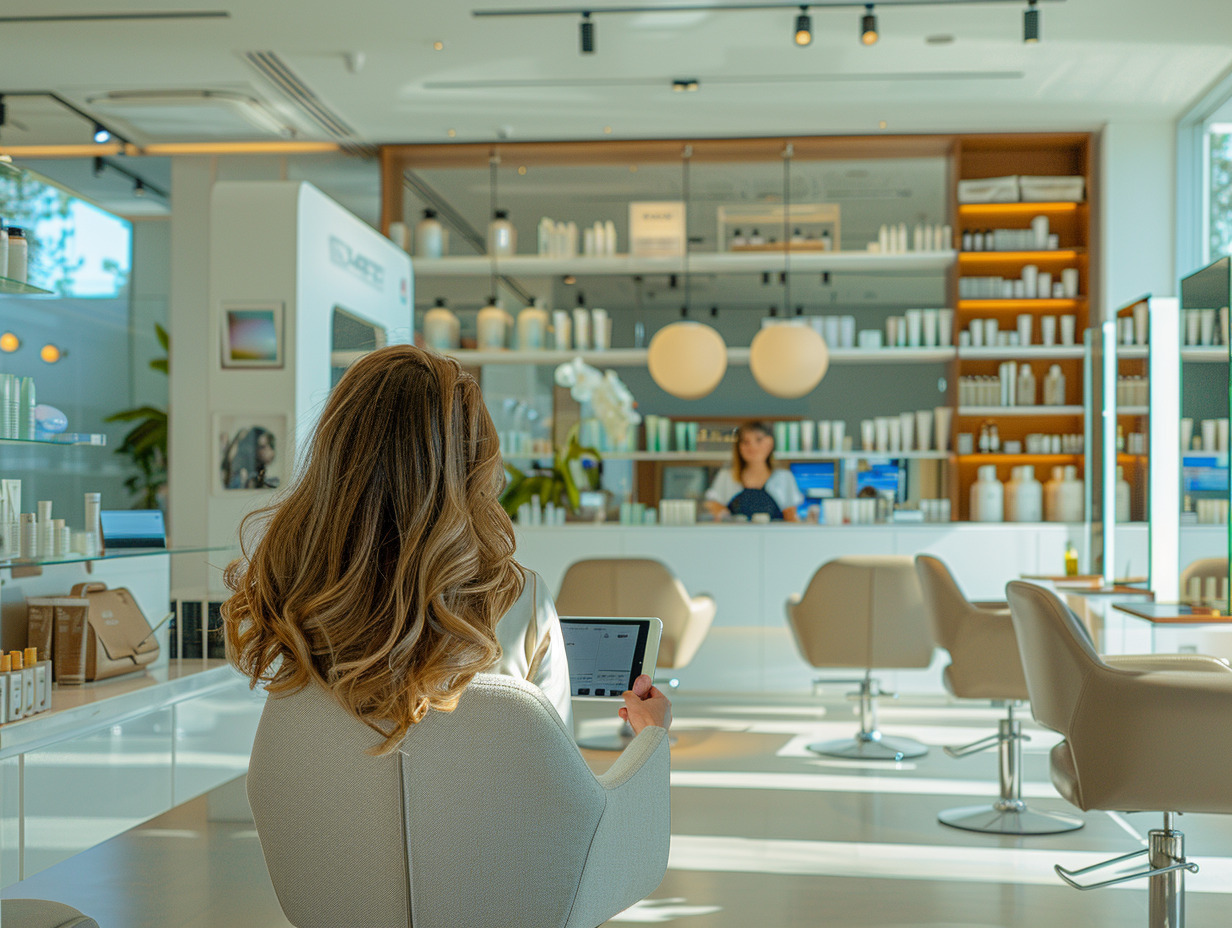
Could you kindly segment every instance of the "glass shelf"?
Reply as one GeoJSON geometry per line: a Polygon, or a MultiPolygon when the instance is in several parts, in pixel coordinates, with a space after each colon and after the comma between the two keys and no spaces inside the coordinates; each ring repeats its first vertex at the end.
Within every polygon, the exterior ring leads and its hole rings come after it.
{"type": "Polygon", "coordinates": [[[225,545],[223,546],[192,546],[161,548],[121,548],[101,554],[89,555],[74,553],[46,558],[0,558],[0,568],[27,568],[141,557],[223,552],[238,550],[235,546],[225,545]]]}
{"type": "Polygon", "coordinates": [[[53,291],[46,290],[32,285],[28,283],[15,280],[5,277],[0,277],[0,294],[17,295],[54,295],[53,291]]]}
{"type": "Polygon", "coordinates": [[[98,433],[63,433],[47,438],[32,439],[14,438],[0,438],[0,444],[9,445],[48,445],[105,447],[107,442],[107,435],[98,433]]]}

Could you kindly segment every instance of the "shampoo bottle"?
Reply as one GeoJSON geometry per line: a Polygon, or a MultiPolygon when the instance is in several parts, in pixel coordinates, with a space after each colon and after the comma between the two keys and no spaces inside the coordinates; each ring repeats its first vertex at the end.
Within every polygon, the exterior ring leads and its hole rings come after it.
{"type": "Polygon", "coordinates": [[[971,522],[1002,522],[1004,517],[1004,488],[997,479],[995,465],[983,465],[979,467],[977,481],[973,483],[970,492],[971,522]]]}
{"type": "Polygon", "coordinates": [[[1117,466],[1116,500],[1116,522],[1121,523],[1127,523],[1131,521],[1131,489],[1129,484],[1124,478],[1123,467],[1117,466]]]}
{"type": "Polygon", "coordinates": [[[433,308],[427,311],[424,317],[423,332],[426,345],[431,349],[442,353],[460,348],[460,323],[456,315],[448,309],[444,298],[438,298],[433,308]]]}
{"type": "Polygon", "coordinates": [[[436,218],[437,214],[435,210],[425,208],[422,219],[415,226],[414,243],[416,256],[428,258],[442,258],[447,249],[445,229],[436,218]]]}
{"type": "Polygon", "coordinates": [[[15,721],[23,717],[22,709],[23,705],[22,676],[20,669],[13,668],[13,660],[11,654],[4,654],[0,659],[0,681],[3,681],[7,713],[6,721],[15,721]]]}

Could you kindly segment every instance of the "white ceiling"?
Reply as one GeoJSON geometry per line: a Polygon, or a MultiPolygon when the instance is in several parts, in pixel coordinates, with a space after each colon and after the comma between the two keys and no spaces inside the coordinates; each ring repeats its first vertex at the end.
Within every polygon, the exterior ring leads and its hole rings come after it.
{"type": "MultiPolygon", "coordinates": [[[[80,104],[105,91],[179,88],[228,90],[255,95],[275,107],[308,138],[325,136],[242,57],[248,51],[274,51],[364,141],[445,141],[454,128],[457,140],[576,138],[657,136],[877,132],[882,120],[891,132],[1093,128],[1110,120],[1172,120],[1232,65],[1232,4],[1222,0],[1070,0],[1042,3],[1044,42],[1030,48],[1021,42],[1023,2],[879,9],[882,42],[868,49],[857,42],[858,9],[813,10],[815,41],[798,49],[789,40],[795,10],[598,16],[596,55],[580,55],[576,17],[474,18],[471,9],[521,6],[525,0],[243,0],[89,0],[5,0],[3,16],[132,10],[227,9],[227,19],[128,23],[4,23],[0,91],[51,89],[80,104]],[[672,94],[667,85],[681,76],[701,80],[698,93],[672,94]],[[954,35],[952,44],[929,45],[926,36],[954,35]],[[364,56],[357,74],[347,67],[348,55],[364,56]]],[[[0,143],[87,141],[89,126],[46,102],[9,98],[11,125],[0,130],[0,143]]]]}

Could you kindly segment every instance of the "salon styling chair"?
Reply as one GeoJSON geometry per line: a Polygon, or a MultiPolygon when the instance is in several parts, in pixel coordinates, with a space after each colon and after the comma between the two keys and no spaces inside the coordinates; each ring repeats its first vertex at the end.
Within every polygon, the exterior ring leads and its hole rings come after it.
{"type": "Polygon", "coordinates": [[[452,712],[432,711],[409,732],[397,751],[380,757],[369,753],[379,737],[318,686],[267,700],[256,735],[247,782],[248,795],[268,870],[285,916],[297,928],[409,928],[595,928],[655,890],[666,872],[669,841],[669,752],[664,728],[645,728],[603,776],[594,777],[554,709],[534,685],[510,677],[482,674],[475,677],[452,712]]]}
{"type": "MultiPolygon", "coordinates": [[[[685,667],[693,658],[703,642],[716,614],[716,601],[708,595],[690,596],[683,584],[664,563],[653,559],[629,558],[600,558],[576,561],[566,571],[555,605],[558,614],[566,616],[659,617],[663,626],[657,661],[657,669],[671,671],[685,667]]],[[[613,733],[579,739],[579,746],[593,750],[623,750],[632,737],[632,730],[623,725],[613,733]]],[[[673,677],[668,684],[674,688],[678,682],[673,677]]]]}
{"type": "Polygon", "coordinates": [[[51,901],[30,899],[5,899],[0,904],[0,920],[6,928],[99,928],[98,923],[70,906],[51,901]]]}
{"type": "Polygon", "coordinates": [[[1149,928],[1184,928],[1184,875],[1199,868],[1185,858],[1184,835],[1174,827],[1176,813],[1232,813],[1232,791],[1229,787],[1229,759],[1232,755],[1232,670],[1224,660],[1196,655],[1099,656],[1076,617],[1052,592],[1034,584],[1014,580],[1006,590],[1035,720],[1065,737],[1051,752],[1051,779],[1063,797],[1080,809],[1127,812],[1164,811],[1163,828],[1150,831],[1148,847],[1096,865],[1070,871],[1058,865],[1055,872],[1070,886],[1086,891],[1138,879],[1148,880],[1149,928]],[[1146,858],[1136,869],[1130,869],[1138,858],[1146,858]]]}
{"type": "Polygon", "coordinates": [[[999,724],[998,733],[961,747],[944,747],[945,754],[959,759],[994,748],[998,749],[1000,798],[990,805],[961,807],[942,811],[937,818],[944,824],[969,831],[1007,835],[1039,835],[1066,832],[1083,828],[1082,820],[1074,816],[1030,809],[1022,796],[1022,743],[1028,739],[1015,715],[1016,706],[1029,698],[1008,604],[974,604],[966,598],[945,563],[933,556],[921,555],[915,558],[916,571],[930,617],[935,644],[947,651],[951,659],[942,677],[948,692],[961,699],[988,700],[1006,706],[1006,716],[999,724]]]}
{"type": "Polygon", "coordinates": [[[912,558],[904,556],[872,556],[868,557],[845,557],[830,561],[817,570],[803,595],[793,594],[786,603],[787,617],[801,655],[813,668],[860,668],[865,674],[858,680],[816,680],[814,685],[827,682],[856,683],[860,687],[855,695],[859,702],[860,729],[854,738],[811,744],[809,750],[827,756],[894,761],[925,755],[928,747],[910,738],[884,736],[877,724],[877,697],[887,695],[872,676],[873,668],[898,669],[929,667],[934,649],[922,595],[912,558]]]}

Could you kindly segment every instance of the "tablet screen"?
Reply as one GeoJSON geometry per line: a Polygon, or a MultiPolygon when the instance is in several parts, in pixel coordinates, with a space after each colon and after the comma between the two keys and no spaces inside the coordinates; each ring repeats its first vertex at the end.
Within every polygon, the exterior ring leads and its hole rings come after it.
{"type": "Polygon", "coordinates": [[[658,630],[662,627],[658,619],[643,618],[635,619],[590,617],[584,618],[562,617],[560,621],[565,641],[572,695],[576,697],[615,697],[632,688],[633,682],[646,666],[653,669],[657,651],[658,630]],[[656,655],[647,654],[647,645],[652,640],[656,655]]]}

